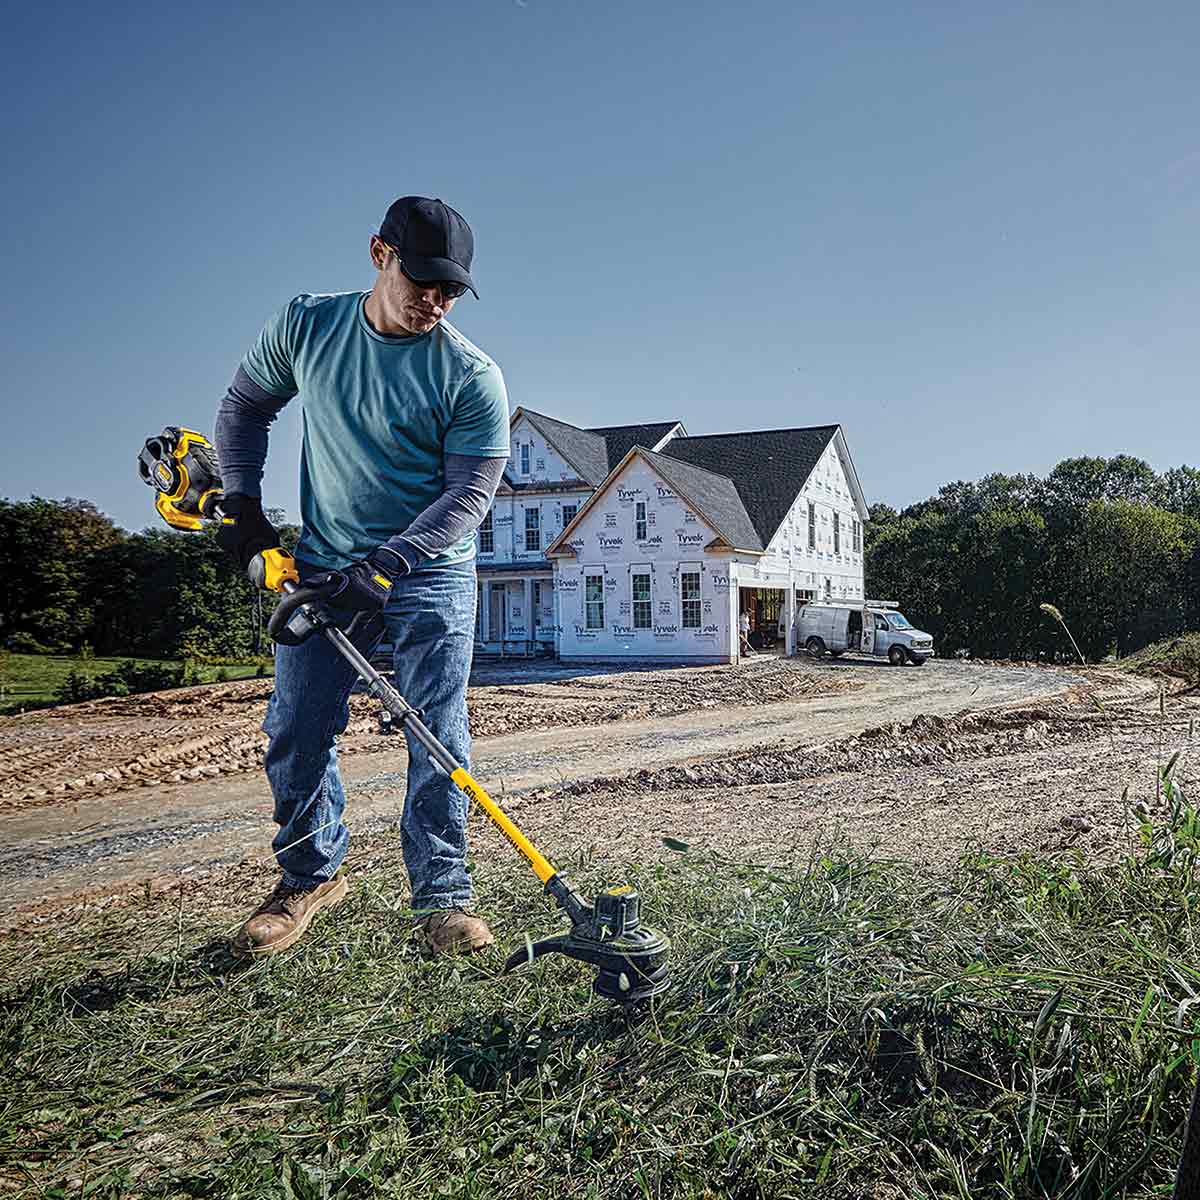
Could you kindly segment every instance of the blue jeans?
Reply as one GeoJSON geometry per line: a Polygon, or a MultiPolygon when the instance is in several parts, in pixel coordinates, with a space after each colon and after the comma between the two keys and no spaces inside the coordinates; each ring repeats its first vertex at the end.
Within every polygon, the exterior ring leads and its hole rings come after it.
{"type": "MultiPolygon", "coordinates": [[[[262,728],[270,737],[264,765],[275,800],[275,822],[281,827],[272,844],[288,885],[308,890],[332,878],[345,856],[350,835],[342,820],[346,798],[338,770],[335,740],[349,721],[348,697],[358,676],[323,636],[315,635],[299,646],[277,646],[275,687],[262,728]]],[[[393,643],[396,686],[458,762],[469,767],[470,740],[466,704],[466,691],[473,650],[476,592],[474,563],[436,568],[397,579],[382,615],[356,634],[354,643],[367,655],[379,644],[385,628],[393,643]]],[[[430,910],[469,905],[472,895],[466,864],[467,797],[410,737],[407,788],[401,824],[402,847],[415,909],[430,910]]],[[[315,572],[301,564],[301,577],[315,572]]]]}

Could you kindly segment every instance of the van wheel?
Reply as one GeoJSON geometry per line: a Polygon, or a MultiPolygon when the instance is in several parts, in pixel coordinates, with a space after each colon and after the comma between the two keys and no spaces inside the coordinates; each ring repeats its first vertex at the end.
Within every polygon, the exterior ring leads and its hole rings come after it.
{"type": "Polygon", "coordinates": [[[889,662],[894,666],[903,666],[905,661],[905,651],[899,646],[894,645],[889,650],[888,654],[889,662]]]}
{"type": "Polygon", "coordinates": [[[911,655],[910,660],[914,666],[923,666],[927,660],[924,656],[911,655]]]}
{"type": "Polygon", "coordinates": [[[805,644],[805,648],[810,655],[817,656],[823,655],[825,651],[825,644],[821,638],[816,636],[809,637],[805,644]]]}

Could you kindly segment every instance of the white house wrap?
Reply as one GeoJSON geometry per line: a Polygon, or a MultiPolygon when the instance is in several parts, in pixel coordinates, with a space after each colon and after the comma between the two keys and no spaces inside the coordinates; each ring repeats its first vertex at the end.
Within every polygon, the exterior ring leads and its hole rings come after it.
{"type": "Polygon", "coordinates": [[[792,652],[795,607],[810,598],[863,597],[862,528],[868,510],[840,426],[688,438],[680,422],[583,430],[519,408],[512,419],[512,456],[492,512],[478,535],[481,588],[478,636],[481,650],[501,653],[556,652],[564,660],[730,662],[739,656],[739,611],[754,613],[755,636],[770,641],[781,628],[792,652]]]}

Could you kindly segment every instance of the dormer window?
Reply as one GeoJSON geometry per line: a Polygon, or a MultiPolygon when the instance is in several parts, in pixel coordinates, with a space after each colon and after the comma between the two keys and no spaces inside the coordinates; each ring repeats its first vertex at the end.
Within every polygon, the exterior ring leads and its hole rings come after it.
{"type": "Polygon", "coordinates": [[[530,452],[531,448],[529,444],[522,444],[520,447],[520,473],[527,476],[530,472],[530,452]]]}

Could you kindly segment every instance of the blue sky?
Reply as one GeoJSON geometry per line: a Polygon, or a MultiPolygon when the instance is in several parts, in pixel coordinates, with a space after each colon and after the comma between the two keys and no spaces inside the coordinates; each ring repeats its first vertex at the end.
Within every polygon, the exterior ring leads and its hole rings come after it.
{"type": "MultiPolygon", "coordinates": [[[[169,422],[211,429],[214,406],[264,319],[294,293],[369,288],[368,238],[396,194],[441,195],[474,225],[481,301],[461,300],[454,321],[504,367],[512,401],[582,425],[680,417],[692,433],[842,422],[869,498],[899,505],[992,470],[1041,472],[1066,455],[1135,453],[1158,467],[1200,461],[1196,398],[1200,366],[1200,99],[1196,71],[1200,10],[1194,3],[930,5],[494,0],[385,5],[264,2],[251,5],[126,4],[9,9],[3,58],[4,148],[0,495],[87,496],[129,528],[151,523],[150,498],[133,470],[140,442],[169,422]]],[[[298,404],[276,426],[265,488],[267,499],[295,513],[298,404]]]]}

